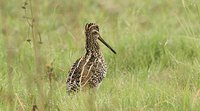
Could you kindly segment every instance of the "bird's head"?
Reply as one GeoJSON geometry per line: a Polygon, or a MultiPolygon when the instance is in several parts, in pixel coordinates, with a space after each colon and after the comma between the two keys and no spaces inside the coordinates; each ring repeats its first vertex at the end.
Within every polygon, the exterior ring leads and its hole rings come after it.
{"type": "Polygon", "coordinates": [[[104,41],[99,32],[99,26],[94,23],[87,23],[85,26],[85,33],[88,40],[92,40],[96,41],[98,39],[99,40],[105,45],[114,53],[116,54],[116,53],[109,44],[104,41]]]}

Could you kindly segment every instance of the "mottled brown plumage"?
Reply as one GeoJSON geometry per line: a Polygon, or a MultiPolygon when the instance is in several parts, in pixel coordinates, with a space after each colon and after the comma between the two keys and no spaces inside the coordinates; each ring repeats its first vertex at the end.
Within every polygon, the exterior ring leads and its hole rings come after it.
{"type": "Polygon", "coordinates": [[[107,66],[105,62],[102,54],[100,51],[100,49],[97,39],[99,40],[110,49],[111,49],[112,52],[116,54],[116,53],[101,37],[99,33],[99,26],[93,23],[89,23],[85,25],[86,43],[86,48],[85,46],[86,51],[85,55],[78,59],[73,65],[70,71],[66,82],[67,86],[67,92],[76,92],[76,91],[85,89],[90,88],[98,87],[99,85],[102,81],[105,76],[106,76],[107,66]]]}

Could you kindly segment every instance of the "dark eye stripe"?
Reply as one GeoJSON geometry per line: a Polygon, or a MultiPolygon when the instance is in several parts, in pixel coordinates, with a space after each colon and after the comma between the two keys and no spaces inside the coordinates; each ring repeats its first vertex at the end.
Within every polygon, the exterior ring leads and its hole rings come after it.
{"type": "Polygon", "coordinates": [[[100,33],[96,30],[92,30],[91,33],[93,34],[96,33],[94,34],[98,34],[100,33]]]}

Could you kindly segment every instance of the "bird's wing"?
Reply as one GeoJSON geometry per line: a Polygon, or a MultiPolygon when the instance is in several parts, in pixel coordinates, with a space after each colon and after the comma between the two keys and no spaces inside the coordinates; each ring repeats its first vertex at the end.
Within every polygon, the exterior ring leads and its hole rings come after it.
{"type": "Polygon", "coordinates": [[[96,58],[91,58],[90,61],[89,61],[84,69],[84,72],[81,77],[81,87],[87,86],[88,82],[91,85],[93,85],[89,87],[97,86],[102,80],[105,76],[106,71],[106,67],[104,67],[104,63],[100,60],[102,59],[96,58]]]}
{"type": "Polygon", "coordinates": [[[80,64],[81,66],[82,57],[77,60],[76,61],[72,66],[68,73],[67,81],[66,82],[67,86],[67,90],[70,91],[70,90],[74,90],[74,91],[78,89],[79,85],[80,71],[81,73],[80,64]]]}

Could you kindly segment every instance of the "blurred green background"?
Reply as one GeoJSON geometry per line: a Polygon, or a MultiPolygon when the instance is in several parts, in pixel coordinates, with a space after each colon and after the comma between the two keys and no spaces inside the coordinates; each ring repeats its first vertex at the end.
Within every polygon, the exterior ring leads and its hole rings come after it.
{"type": "Polygon", "coordinates": [[[34,105],[40,110],[59,111],[81,111],[85,110],[112,111],[200,111],[200,13],[200,1],[196,0],[108,0],[81,0],[29,0],[25,1],[13,0],[0,0],[0,11],[1,15],[0,20],[0,59],[1,63],[0,68],[0,110],[31,111],[34,105]],[[82,92],[72,96],[66,95],[66,86],[65,82],[70,68],[77,58],[83,55],[85,50],[85,42],[84,25],[90,22],[94,22],[99,25],[101,35],[116,51],[118,55],[114,55],[111,51],[101,44],[101,49],[108,65],[108,69],[107,76],[98,90],[92,95],[88,92],[82,92]],[[53,70],[53,79],[49,82],[49,68],[53,70]],[[27,23],[32,21],[34,19],[33,33],[31,26],[27,23]],[[26,6],[23,5],[27,2],[26,6]]]}

